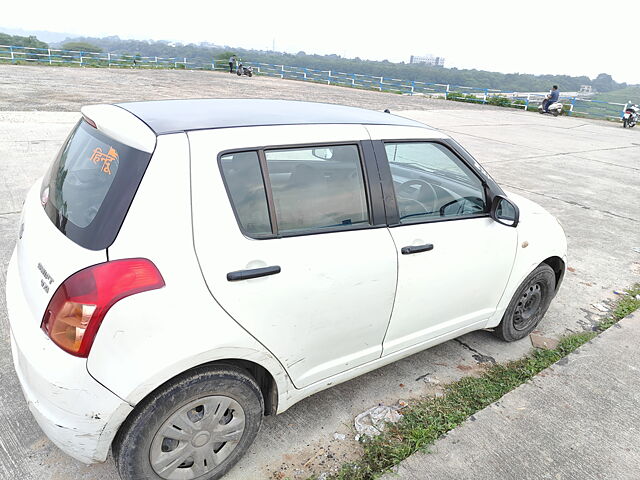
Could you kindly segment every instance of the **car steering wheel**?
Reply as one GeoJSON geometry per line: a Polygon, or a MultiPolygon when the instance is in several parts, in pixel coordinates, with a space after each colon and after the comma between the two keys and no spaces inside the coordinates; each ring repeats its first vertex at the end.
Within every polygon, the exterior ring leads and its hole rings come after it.
{"type": "Polygon", "coordinates": [[[409,193],[413,193],[408,188],[409,186],[416,185],[420,185],[420,193],[422,193],[422,187],[427,186],[431,191],[433,195],[431,208],[427,208],[427,207],[422,201],[415,199],[409,198],[421,204],[425,209],[425,213],[430,213],[434,212],[437,208],[437,193],[434,188],[431,184],[425,181],[418,179],[411,179],[400,184],[398,188],[398,193],[401,193],[404,189],[404,192],[409,193]]]}

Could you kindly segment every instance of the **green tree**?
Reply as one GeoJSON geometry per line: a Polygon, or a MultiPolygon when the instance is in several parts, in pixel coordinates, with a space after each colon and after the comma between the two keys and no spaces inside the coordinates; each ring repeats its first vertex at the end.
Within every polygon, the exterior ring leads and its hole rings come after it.
{"type": "MultiPolygon", "coordinates": [[[[184,57],[192,64],[210,65],[212,59],[227,62],[232,53],[246,62],[255,62],[278,65],[285,65],[327,71],[353,73],[412,81],[473,87],[479,89],[498,89],[504,91],[531,92],[547,92],[552,85],[559,85],[561,92],[578,91],[581,85],[593,85],[591,79],[585,76],[554,75],[508,74],[472,69],[466,70],[454,68],[433,67],[422,64],[412,64],[344,58],[337,54],[321,55],[308,54],[302,51],[292,54],[261,50],[250,50],[226,46],[207,46],[175,44],[167,41],[151,41],[125,40],[115,36],[101,38],[81,37],[68,40],[86,42],[99,46],[110,53],[139,52],[143,57],[177,58],[179,63],[184,57]]],[[[617,89],[626,85],[613,82],[617,89]]]]}
{"type": "Polygon", "coordinates": [[[605,73],[601,73],[593,80],[592,85],[595,90],[599,92],[608,92],[616,89],[616,83],[611,76],[605,73]]]}
{"type": "Polygon", "coordinates": [[[87,42],[79,41],[70,41],[65,43],[60,47],[64,50],[78,51],[85,52],[98,53],[102,53],[103,49],[96,45],[87,42]]]}
{"type": "Polygon", "coordinates": [[[34,48],[41,48],[45,49],[48,48],[48,44],[39,40],[34,36],[25,37],[16,35],[11,35],[4,33],[0,33],[0,45],[14,46],[18,46],[34,48]]]}
{"type": "Polygon", "coordinates": [[[225,50],[225,51],[214,54],[213,57],[216,60],[223,61],[221,60],[228,61],[231,56],[235,56],[238,57],[238,55],[236,52],[225,50]]]}

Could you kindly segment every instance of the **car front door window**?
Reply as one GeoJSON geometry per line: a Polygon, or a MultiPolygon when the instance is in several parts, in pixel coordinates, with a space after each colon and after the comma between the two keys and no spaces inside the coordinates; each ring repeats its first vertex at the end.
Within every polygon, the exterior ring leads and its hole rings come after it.
{"type": "Polygon", "coordinates": [[[487,204],[483,184],[459,158],[441,144],[429,142],[403,142],[399,143],[386,143],[385,148],[391,171],[401,224],[418,223],[437,219],[475,216],[487,212],[487,204]]]}

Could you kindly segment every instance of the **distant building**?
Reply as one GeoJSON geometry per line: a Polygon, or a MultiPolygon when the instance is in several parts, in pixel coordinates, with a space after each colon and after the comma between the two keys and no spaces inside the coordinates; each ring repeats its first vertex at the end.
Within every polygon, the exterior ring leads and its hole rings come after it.
{"type": "Polygon", "coordinates": [[[581,85],[579,93],[582,94],[592,94],[593,92],[592,86],[588,85],[581,85]]]}
{"type": "Polygon", "coordinates": [[[430,55],[416,56],[412,55],[410,58],[410,64],[424,64],[432,66],[440,67],[444,67],[445,59],[446,58],[442,57],[435,56],[428,54],[430,55]]]}

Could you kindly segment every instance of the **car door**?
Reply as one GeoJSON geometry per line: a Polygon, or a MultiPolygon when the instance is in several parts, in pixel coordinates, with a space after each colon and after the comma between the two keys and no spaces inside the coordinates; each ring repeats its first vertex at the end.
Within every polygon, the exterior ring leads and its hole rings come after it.
{"type": "Polygon", "coordinates": [[[394,244],[384,222],[384,213],[376,212],[373,205],[382,203],[379,182],[371,182],[379,173],[366,168],[361,141],[369,136],[363,126],[344,126],[317,125],[313,126],[258,127],[190,132],[194,234],[195,247],[207,285],[217,301],[234,319],[278,358],[297,387],[301,388],[380,357],[384,335],[390,319],[397,278],[397,260],[394,244]]]}
{"type": "MultiPolygon", "coordinates": [[[[410,140],[377,142],[376,153],[390,178],[393,196],[390,231],[397,249],[398,261],[398,286],[392,318],[384,341],[383,354],[387,355],[416,345],[482,327],[495,311],[509,278],[517,246],[517,229],[498,224],[490,218],[486,182],[452,149],[450,144],[441,140],[410,140]]],[[[389,128],[378,128],[379,133],[389,134],[389,128]]],[[[372,127],[370,131],[375,135],[376,129],[372,127]]]]}

